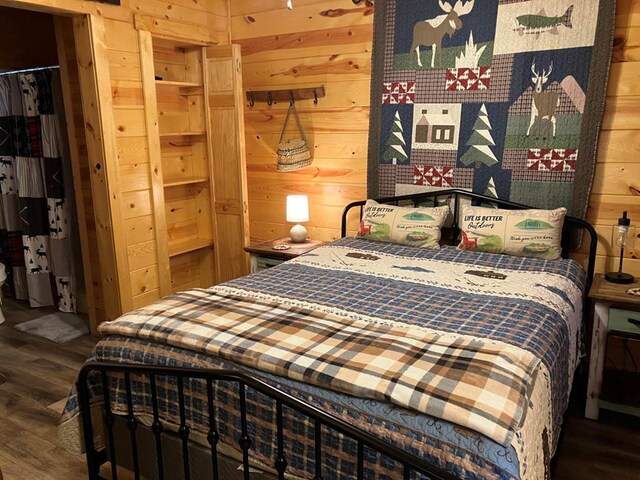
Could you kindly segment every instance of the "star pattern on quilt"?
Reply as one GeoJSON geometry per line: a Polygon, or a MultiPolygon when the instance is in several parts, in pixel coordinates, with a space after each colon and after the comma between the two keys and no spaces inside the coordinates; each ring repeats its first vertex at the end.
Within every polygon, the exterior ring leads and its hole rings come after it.
{"type": "Polygon", "coordinates": [[[468,68],[450,68],[446,70],[446,78],[445,89],[448,91],[474,91],[487,90],[490,88],[491,66],[468,68]]]}
{"type": "Polygon", "coordinates": [[[439,187],[453,187],[453,183],[454,167],[441,167],[426,165],[424,166],[414,166],[414,174],[413,181],[414,185],[423,185],[439,187]]]}
{"type": "Polygon", "coordinates": [[[528,170],[535,171],[566,172],[575,172],[578,154],[578,149],[529,149],[527,155],[527,166],[528,170]]]}
{"type": "Polygon", "coordinates": [[[415,103],[415,86],[416,82],[385,82],[383,88],[383,104],[394,105],[407,104],[411,104],[415,103]]]}

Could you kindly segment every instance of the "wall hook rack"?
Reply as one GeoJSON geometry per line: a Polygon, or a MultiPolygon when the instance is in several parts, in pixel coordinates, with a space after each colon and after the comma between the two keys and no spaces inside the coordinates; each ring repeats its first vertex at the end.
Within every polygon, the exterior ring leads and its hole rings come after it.
{"type": "Polygon", "coordinates": [[[247,91],[246,96],[249,106],[254,107],[257,102],[265,102],[270,106],[279,102],[295,103],[296,101],[312,99],[315,105],[319,103],[318,99],[326,96],[325,88],[323,84],[322,86],[296,89],[275,90],[253,91],[247,91]]]}

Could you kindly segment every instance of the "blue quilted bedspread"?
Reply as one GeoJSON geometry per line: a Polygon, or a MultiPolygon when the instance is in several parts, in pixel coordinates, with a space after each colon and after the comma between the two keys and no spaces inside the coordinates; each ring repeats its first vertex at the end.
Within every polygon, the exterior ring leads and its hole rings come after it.
{"type": "MultiPolygon", "coordinates": [[[[452,247],[428,250],[357,239],[343,239],[322,249],[265,271],[226,283],[223,288],[317,305],[322,308],[450,333],[504,342],[528,351],[540,358],[549,374],[553,435],[549,442],[549,452],[555,451],[562,416],[567,406],[573,369],[578,357],[579,333],[581,318],[581,298],[555,286],[556,281],[542,281],[534,286],[554,301],[550,303],[535,300],[535,295],[519,295],[514,278],[522,274],[561,279],[582,292],[587,278],[581,267],[572,260],[543,260],[456,250],[452,247]],[[427,272],[421,259],[444,270],[462,269],[464,275],[444,274],[442,283],[434,283],[435,268],[427,272]],[[384,275],[372,274],[364,267],[354,267],[383,257],[387,259],[384,275]],[[499,284],[503,292],[512,280],[513,293],[489,296],[489,284],[499,284]],[[315,257],[329,258],[336,268],[315,265],[315,257]],[[424,274],[424,283],[415,280],[424,274]]],[[[521,479],[523,468],[514,447],[501,445],[478,433],[431,416],[382,402],[359,398],[264,373],[185,349],[134,338],[111,336],[99,341],[93,356],[94,360],[151,365],[164,365],[206,368],[244,369],[280,388],[463,478],[474,479],[486,478],[521,479]]],[[[275,444],[272,422],[275,414],[273,402],[254,392],[248,398],[254,420],[252,431],[256,459],[260,462],[272,458],[275,444]]],[[[313,470],[313,425],[297,414],[288,413],[294,434],[287,438],[288,460],[293,473],[313,470]]],[[[324,478],[349,478],[354,472],[353,458],[354,442],[328,432],[325,441],[332,445],[324,478]]],[[[223,441],[234,444],[239,432],[239,421],[231,384],[216,389],[216,399],[228,408],[218,408],[218,417],[223,441]]],[[[203,389],[195,381],[185,387],[192,400],[187,404],[187,417],[195,430],[207,431],[207,421],[198,398],[203,389]]],[[[397,478],[399,465],[371,453],[367,466],[370,478],[397,478]]],[[[170,393],[159,406],[169,423],[177,417],[177,407],[170,393]]],[[[148,384],[133,383],[140,412],[148,405],[148,384]]],[[[72,394],[65,410],[62,427],[77,419],[77,398],[72,394]]],[[[122,383],[118,381],[112,398],[115,412],[124,402],[122,383]]],[[[97,399],[101,393],[97,383],[93,389],[97,399]]],[[[176,387],[168,380],[167,391],[172,392],[176,387]]]]}

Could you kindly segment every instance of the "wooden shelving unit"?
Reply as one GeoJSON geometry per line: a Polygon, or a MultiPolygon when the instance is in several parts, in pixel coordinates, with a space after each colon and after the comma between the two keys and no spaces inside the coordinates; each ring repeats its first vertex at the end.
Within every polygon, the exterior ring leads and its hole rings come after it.
{"type": "Polygon", "coordinates": [[[149,102],[155,104],[155,123],[153,118],[148,119],[147,126],[155,131],[155,138],[150,140],[150,150],[157,153],[159,159],[154,169],[154,195],[158,253],[161,270],[162,294],[198,287],[207,287],[216,283],[214,189],[211,143],[209,128],[206,68],[206,49],[198,45],[189,45],[182,41],[163,39],[147,34],[140,42],[148,44],[140,50],[149,50],[152,58],[145,71],[145,91],[153,92],[148,98],[149,102]]]}
{"type": "Polygon", "coordinates": [[[138,28],[146,127],[148,142],[153,207],[152,211],[158,281],[160,296],[196,287],[207,287],[249,273],[249,259],[244,248],[249,242],[243,111],[244,107],[240,51],[238,45],[204,46],[166,36],[161,38],[144,28],[138,28]]]}
{"type": "Polygon", "coordinates": [[[213,240],[199,239],[196,238],[169,244],[169,256],[173,257],[187,253],[195,252],[202,249],[213,246],[213,240]]]}

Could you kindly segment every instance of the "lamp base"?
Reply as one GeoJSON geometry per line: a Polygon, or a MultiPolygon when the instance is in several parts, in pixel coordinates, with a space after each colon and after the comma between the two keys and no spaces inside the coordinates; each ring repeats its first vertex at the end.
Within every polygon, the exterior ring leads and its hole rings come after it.
{"type": "Polygon", "coordinates": [[[630,274],[619,272],[610,272],[605,274],[605,280],[613,283],[622,284],[630,284],[634,282],[634,277],[630,274]]]}
{"type": "Polygon", "coordinates": [[[307,230],[303,225],[297,224],[291,228],[290,233],[291,241],[294,243],[303,243],[306,241],[308,234],[307,230]]]}

